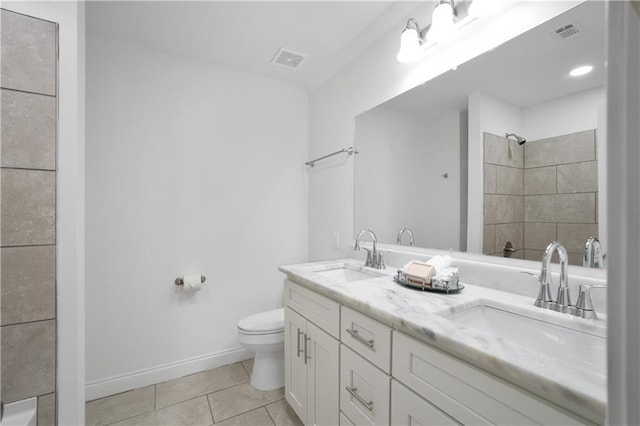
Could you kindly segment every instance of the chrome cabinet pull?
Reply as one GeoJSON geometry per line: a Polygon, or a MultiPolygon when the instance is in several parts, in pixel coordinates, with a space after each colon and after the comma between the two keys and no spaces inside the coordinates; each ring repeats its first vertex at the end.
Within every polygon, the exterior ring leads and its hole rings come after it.
{"type": "Polygon", "coordinates": [[[369,411],[373,411],[373,407],[374,403],[373,401],[365,401],[362,397],[357,394],[357,388],[352,388],[348,386],[344,388],[357,400],[366,407],[369,411]]]}
{"type": "Polygon", "coordinates": [[[304,363],[307,364],[307,361],[312,358],[308,355],[308,343],[311,339],[309,336],[308,338],[305,332],[304,351],[304,363]]]}
{"type": "Polygon", "coordinates": [[[357,330],[350,329],[346,329],[347,333],[348,333],[355,339],[361,343],[371,348],[375,347],[374,346],[374,340],[368,340],[359,335],[357,330]]]}
{"type": "Polygon", "coordinates": [[[299,358],[301,353],[303,352],[303,349],[301,349],[300,338],[301,335],[305,333],[303,332],[298,328],[297,331],[297,357],[299,358]]]}

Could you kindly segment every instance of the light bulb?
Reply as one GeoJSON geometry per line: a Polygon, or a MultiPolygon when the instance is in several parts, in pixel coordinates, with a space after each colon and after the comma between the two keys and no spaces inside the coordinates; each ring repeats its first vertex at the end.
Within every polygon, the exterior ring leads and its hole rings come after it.
{"type": "Polygon", "coordinates": [[[577,77],[585,75],[589,73],[593,70],[593,66],[589,65],[585,65],[583,66],[577,67],[570,71],[569,75],[572,77],[577,77]]]}
{"type": "Polygon", "coordinates": [[[413,62],[417,60],[423,52],[420,43],[420,39],[417,30],[412,28],[406,28],[401,35],[401,46],[396,58],[399,62],[406,63],[413,62]]]}
{"type": "Polygon", "coordinates": [[[431,26],[427,34],[427,40],[434,42],[440,42],[450,37],[454,31],[453,12],[453,8],[451,4],[446,2],[441,3],[434,9],[431,26]]]}

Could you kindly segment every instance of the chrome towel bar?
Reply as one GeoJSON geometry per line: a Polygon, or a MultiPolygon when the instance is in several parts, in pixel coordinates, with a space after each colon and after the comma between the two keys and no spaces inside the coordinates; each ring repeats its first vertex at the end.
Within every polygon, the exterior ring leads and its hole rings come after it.
{"type": "Polygon", "coordinates": [[[359,153],[359,151],[353,147],[348,147],[350,148],[343,148],[343,149],[324,156],[315,159],[307,162],[304,164],[313,167],[315,163],[322,160],[333,156],[339,154],[343,153],[347,153],[350,155],[359,153]]]}
{"type": "MultiPolygon", "coordinates": [[[[175,279],[175,285],[184,285],[184,281],[183,277],[179,277],[175,279]]],[[[206,277],[203,275],[201,275],[201,283],[203,283],[206,281],[206,277]]]]}

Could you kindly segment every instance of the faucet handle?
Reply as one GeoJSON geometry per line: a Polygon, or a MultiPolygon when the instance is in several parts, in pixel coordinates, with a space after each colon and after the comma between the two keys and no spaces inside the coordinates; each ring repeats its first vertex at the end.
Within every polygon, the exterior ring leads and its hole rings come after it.
{"type": "Polygon", "coordinates": [[[536,274],[526,271],[521,271],[521,275],[522,274],[530,275],[538,279],[539,287],[537,298],[534,302],[535,306],[543,308],[550,308],[554,304],[553,300],[551,296],[550,287],[549,283],[544,282],[540,279],[540,275],[536,274]]]}
{"type": "Polygon", "coordinates": [[[582,284],[579,288],[579,294],[577,302],[571,313],[582,318],[593,319],[598,318],[592,302],[591,295],[591,288],[606,288],[606,285],[596,285],[582,284]]]}
{"type": "Polygon", "coordinates": [[[378,252],[377,255],[378,256],[377,263],[377,269],[386,269],[386,266],[384,262],[383,254],[382,252],[378,252]]]}

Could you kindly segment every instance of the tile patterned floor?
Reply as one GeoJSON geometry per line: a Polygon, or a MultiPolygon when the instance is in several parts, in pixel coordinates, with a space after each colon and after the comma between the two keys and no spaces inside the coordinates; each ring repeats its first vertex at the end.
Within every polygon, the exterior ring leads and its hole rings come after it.
{"type": "Polygon", "coordinates": [[[283,388],[272,391],[259,391],[252,388],[249,383],[253,360],[249,360],[222,367],[92,401],[86,402],[86,424],[94,426],[116,425],[120,426],[129,425],[141,426],[146,425],[168,426],[199,425],[207,426],[215,424],[225,425],[260,426],[298,426],[302,424],[284,398],[283,388]]]}

